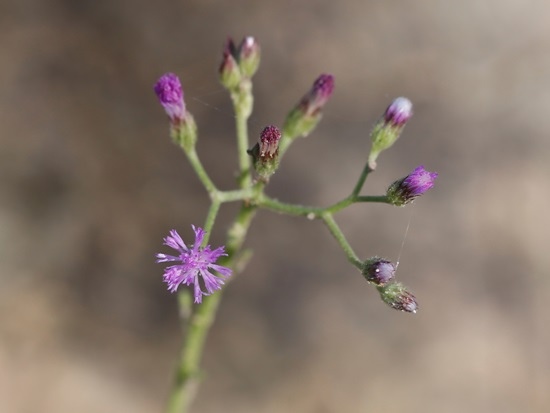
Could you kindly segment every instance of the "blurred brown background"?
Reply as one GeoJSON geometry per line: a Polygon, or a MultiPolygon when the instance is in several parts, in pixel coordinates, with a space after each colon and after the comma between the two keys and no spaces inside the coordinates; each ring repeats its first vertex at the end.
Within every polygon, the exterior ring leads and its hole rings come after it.
{"type": "MultiPolygon", "coordinates": [[[[225,36],[254,35],[263,47],[263,60],[255,81],[256,107],[249,127],[254,140],[265,124],[281,124],[285,115],[321,72],[336,76],[336,91],[315,134],[293,146],[267,192],[287,202],[327,205],[348,195],[367,157],[369,129],[394,97],[402,95],[413,100],[415,115],[395,147],[381,156],[378,171],[368,179],[364,194],[379,194],[393,181],[421,164],[440,173],[435,189],[409,208],[358,204],[336,216],[360,257],[380,255],[396,261],[409,217],[411,221],[397,276],[417,294],[422,310],[413,316],[388,309],[350,264],[322,224],[261,211],[247,240],[256,253],[248,269],[229,286],[206,349],[204,364],[207,374],[195,406],[195,412],[546,412],[550,410],[549,309],[548,165],[550,118],[550,3],[542,1],[295,1],[71,1],[5,0],[0,3],[0,263],[0,412],[159,412],[166,399],[180,340],[175,299],[161,282],[162,266],[154,265],[154,253],[165,250],[160,240],[173,227],[189,240],[192,224],[203,224],[208,198],[180,151],[169,141],[167,121],[151,89],[158,76],[170,70],[181,76],[189,109],[194,113],[200,129],[199,152],[214,181],[223,189],[233,188],[236,158],[230,101],[217,82],[217,69],[225,36]]],[[[212,244],[220,245],[237,205],[225,206],[212,236],[212,244]]]]}

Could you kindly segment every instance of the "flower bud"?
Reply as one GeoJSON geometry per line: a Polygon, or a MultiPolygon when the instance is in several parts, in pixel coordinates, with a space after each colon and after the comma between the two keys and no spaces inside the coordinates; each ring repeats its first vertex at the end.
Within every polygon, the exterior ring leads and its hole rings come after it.
{"type": "Polygon", "coordinates": [[[154,87],[154,90],[163,108],[173,124],[178,124],[185,118],[186,109],[183,97],[184,96],[180,80],[174,73],[166,73],[160,77],[154,87]]]}
{"type": "Polygon", "coordinates": [[[403,97],[399,97],[393,101],[387,109],[384,115],[384,120],[386,123],[395,127],[403,127],[408,120],[412,117],[412,104],[410,100],[403,97]]]}
{"type": "Polygon", "coordinates": [[[324,106],[328,101],[334,90],[334,77],[329,74],[321,74],[315,81],[311,89],[302,99],[299,105],[304,112],[305,115],[312,116],[316,115],[324,106]]]}
{"type": "Polygon", "coordinates": [[[170,134],[173,140],[188,151],[196,142],[197,136],[197,130],[196,125],[192,116],[186,109],[183,90],[179,79],[174,73],[167,73],[160,77],[154,87],[154,90],[159,100],[170,120],[171,125],[170,134]]]}
{"type": "Polygon", "coordinates": [[[412,116],[412,104],[410,100],[403,97],[399,97],[390,104],[382,117],[375,126],[371,134],[372,145],[368,162],[372,170],[376,169],[376,160],[381,152],[391,147],[399,137],[406,123],[412,116]]]}
{"type": "Polygon", "coordinates": [[[254,75],[258,68],[260,63],[260,46],[252,36],[246,36],[242,41],[239,47],[238,56],[238,61],[240,70],[243,76],[250,78],[254,75]]]}
{"type": "Polygon", "coordinates": [[[274,174],[279,164],[279,142],[281,137],[281,133],[277,127],[272,126],[265,127],[260,136],[260,142],[255,145],[252,149],[249,149],[247,153],[252,156],[254,168],[261,178],[267,181],[270,176],[274,174]]]}
{"type": "Polygon", "coordinates": [[[423,166],[419,166],[412,171],[409,175],[391,184],[387,191],[387,196],[390,203],[397,206],[402,206],[411,202],[419,196],[423,194],[434,186],[434,182],[438,174],[435,172],[429,172],[425,170],[423,166]]]}
{"type": "Polygon", "coordinates": [[[307,136],[319,122],[322,116],[322,109],[328,101],[334,90],[334,76],[327,74],[321,74],[315,81],[312,87],[308,93],[304,95],[298,104],[289,114],[285,122],[284,131],[285,139],[291,140],[299,136],[307,136]]]}
{"type": "Polygon", "coordinates": [[[408,291],[404,285],[400,283],[391,283],[384,286],[381,286],[377,288],[383,301],[391,307],[397,310],[412,313],[416,313],[419,307],[414,295],[408,291]]]}
{"type": "Polygon", "coordinates": [[[396,269],[393,263],[389,261],[382,259],[378,257],[373,257],[364,262],[363,266],[362,271],[363,276],[370,282],[376,285],[382,286],[393,280],[395,276],[396,269]]]}
{"type": "Polygon", "coordinates": [[[229,37],[226,42],[223,49],[223,55],[219,70],[220,81],[225,88],[230,90],[236,88],[239,84],[241,82],[242,76],[238,63],[238,54],[233,40],[229,37]]]}

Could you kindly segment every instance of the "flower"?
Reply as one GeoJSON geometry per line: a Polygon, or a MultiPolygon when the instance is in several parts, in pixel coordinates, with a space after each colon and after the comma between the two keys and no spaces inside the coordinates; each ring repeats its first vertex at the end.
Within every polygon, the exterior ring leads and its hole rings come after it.
{"type": "Polygon", "coordinates": [[[171,121],[175,124],[181,122],[185,117],[186,113],[186,109],[183,97],[184,96],[180,80],[174,73],[167,73],[160,77],[154,87],[155,92],[160,102],[171,121]]]}
{"type": "Polygon", "coordinates": [[[410,100],[404,97],[397,97],[388,107],[385,112],[384,116],[384,120],[391,125],[396,127],[400,127],[404,126],[407,121],[412,117],[412,104],[410,100]]]}
{"type": "Polygon", "coordinates": [[[242,41],[238,49],[238,57],[239,67],[242,74],[246,77],[250,78],[254,75],[258,68],[260,63],[260,57],[261,53],[259,43],[251,36],[246,36],[242,41]]]}
{"type": "Polygon", "coordinates": [[[401,134],[406,124],[412,116],[412,104],[410,100],[404,97],[398,97],[389,105],[383,115],[376,124],[371,133],[372,145],[368,159],[369,167],[374,171],[377,165],[376,160],[381,153],[389,148],[394,144],[401,134]]]}
{"type": "Polygon", "coordinates": [[[246,152],[253,158],[253,166],[262,179],[267,182],[270,176],[274,174],[279,165],[279,142],[281,138],[281,131],[275,126],[271,125],[264,128],[260,136],[260,141],[253,147],[246,152]]]}
{"type": "Polygon", "coordinates": [[[328,101],[334,90],[334,76],[329,74],[321,74],[314,82],[312,87],[308,93],[302,98],[301,104],[307,114],[310,116],[314,115],[321,110],[328,101]]]}
{"type": "Polygon", "coordinates": [[[423,194],[434,186],[434,182],[438,175],[436,172],[429,172],[422,166],[418,166],[406,177],[396,181],[387,189],[387,196],[391,204],[401,206],[411,202],[419,196],[423,194]]]}
{"type": "Polygon", "coordinates": [[[242,75],[238,63],[238,57],[237,48],[231,37],[228,37],[223,47],[222,61],[219,68],[220,81],[225,88],[231,90],[239,86],[242,79],[242,75]]]}
{"type": "Polygon", "coordinates": [[[186,245],[176,230],[171,230],[168,236],[164,240],[164,244],[176,250],[180,255],[174,256],[161,253],[156,254],[156,263],[169,262],[181,262],[178,264],[172,265],[166,268],[163,276],[163,280],[168,286],[169,292],[175,292],[181,284],[189,285],[194,284],[194,303],[202,303],[202,295],[209,295],[222,288],[225,279],[232,274],[232,270],[226,267],[214,264],[220,256],[227,256],[223,246],[212,250],[210,246],[202,247],[201,245],[206,232],[201,228],[192,226],[195,236],[194,244],[190,247],[186,245]],[[218,272],[219,276],[214,275],[211,270],[218,272]],[[201,284],[203,284],[205,291],[203,291],[201,284]]]}
{"type": "Polygon", "coordinates": [[[391,281],[395,276],[396,268],[392,262],[377,257],[373,257],[365,262],[363,266],[362,273],[368,281],[376,285],[384,285],[391,281]]]}
{"type": "Polygon", "coordinates": [[[378,290],[383,301],[395,310],[412,313],[416,313],[419,307],[415,297],[412,293],[408,291],[404,285],[400,283],[392,283],[385,286],[378,287],[378,290]]]}
{"type": "MultiPolygon", "coordinates": [[[[322,110],[330,98],[334,90],[334,76],[329,74],[321,74],[314,82],[311,88],[301,99],[288,115],[285,121],[283,137],[283,140],[289,141],[300,136],[306,136],[314,129],[321,119],[322,115],[322,110]]],[[[288,145],[285,141],[282,145],[285,150],[288,145]]]]}
{"type": "Polygon", "coordinates": [[[281,137],[281,133],[276,126],[271,125],[264,128],[260,136],[260,156],[265,157],[274,158],[277,154],[278,148],[278,144],[281,137]]]}

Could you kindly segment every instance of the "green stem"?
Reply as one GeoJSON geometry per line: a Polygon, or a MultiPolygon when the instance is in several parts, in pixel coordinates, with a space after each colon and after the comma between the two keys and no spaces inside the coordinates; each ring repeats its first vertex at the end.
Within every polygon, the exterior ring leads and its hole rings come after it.
{"type": "Polygon", "coordinates": [[[241,188],[245,188],[250,185],[251,179],[250,172],[251,162],[250,157],[247,152],[249,144],[248,141],[247,119],[237,109],[236,116],[237,145],[239,153],[239,184],[241,188]]]}
{"type": "Polygon", "coordinates": [[[254,195],[254,191],[251,187],[239,190],[227,191],[218,191],[215,196],[223,203],[228,202],[243,200],[252,198],[254,195]]]}
{"type": "Polygon", "coordinates": [[[241,188],[245,188],[251,185],[251,159],[247,152],[249,148],[248,129],[247,121],[252,111],[253,106],[252,83],[249,79],[242,81],[238,88],[231,92],[231,96],[236,117],[236,123],[237,145],[239,164],[239,170],[238,183],[241,188]]]}
{"type": "Polygon", "coordinates": [[[194,147],[193,148],[185,152],[192,166],[195,171],[201,182],[205,187],[209,194],[212,194],[217,190],[214,184],[209,177],[202,164],[200,160],[194,147]]]}
{"type": "Polygon", "coordinates": [[[374,171],[369,164],[370,163],[367,163],[364,168],[352,192],[352,196],[357,196],[361,190],[365,182],[367,177],[370,172],[374,171]]]}
{"type": "Polygon", "coordinates": [[[344,251],[349,261],[356,267],[361,268],[362,262],[357,256],[348,242],[338,225],[335,221],[332,214],[324,212],[321,216],[321,218],[328,228],[331,233],[340,245],[344,251]]]}
{"type": "Polygon", "coordinates": [[[311,219],[320,218],[323,213],[327,212],[333,214],[345,208],[354,203],[372,202],[375,203],[388,203],[389,201],[385,195],[379,196],[354,196],[352,195],[326,208],[305,206],[293,204],[284,203],[269,197],[262,193],[259,195],[257,200],[258,206],[264,207],[276,212],[297,216],[305,216],[311,219]]]}
{"type": "Polygon", "coordinates": [[[204,228],[205,234],[202,242],[201,247],[205,247],[208,243],[210,236],[211,231],[216,218],[220,208],[221,202],[216,198],[214,198],[211,204],[205,221],[204,228]]]}
{"type": "Polygon", "coordinates": [[[221,298],[221,292],[205,298],[200,306],[196,307],[195,311],[190,318],[187,324],[187,334],[182,348],[180,361],[165,413],[183,413],[187,412],[196,394],[200,380],[200,372],[199,365],[206,337],[210,327],[214,320],[215,314],[221,298]]]}

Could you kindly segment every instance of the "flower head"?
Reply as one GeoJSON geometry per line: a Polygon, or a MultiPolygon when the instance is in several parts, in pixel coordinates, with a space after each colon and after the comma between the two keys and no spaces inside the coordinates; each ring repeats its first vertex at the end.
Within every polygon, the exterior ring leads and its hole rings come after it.
{"type": "Polygon", "coordinates": [[[384,120],[391,125],[396,127],[400,127],[404,126],[407,121],[412,117],[412,104],[410,100],[404,97],[398,97],[389,105],[385,112],[384,116],[384,120]]]}
{"type": "Polygon", "coordinates": [[[419,196],[423,194],[434,186],[434,182],[438,175],[436,172],[429,172],[422,166],[418,166],[406,177],[396,181],[387,189],[387,196],[391,204],[401,206],[411,202],[419,196]]]}
{"type": "Polygon", "coordinates": [[[394,144],[401,134],[405,125],[412,116],[412,104],[410,100],[404,97],[398,97],[389,105],[383,115],[376,124],[371,133],[372,145],[368,160],[368,164],[372,170],[376,170],[376,161],[380,153],[388,149],[394,144]]]}
{"type": "Polygon", "coordinates": [[[255,38],[251,36],[246,36],[242,41],[239,46],[238,53],[238,57],[239,67],[242,74],[248,78],[251,78],[256,72],[259,66],[260,62],[260,57],[261,53],[259,45],[255,38]]]}
{"type": "Polygon", "coordinates": [[[378,288],[382,300],[391,307],[397,310],[412,313],[416,313],[419,307],[415,297],[412,293],[408,291],[404,285],[400,283],[391,283],[389,284],[378,288]]]}
{"type": "Polygon", "coordinates": [[[224,87],[230,90],[236,88],[240,84],[242,77],[238,63],[238,57],[237,48],[232,38],[228,37],[223,47],[222,60],[219,70],[220,81],[224,87]]]}
{"type": "Polygon", "coordinates": [[[271,125],[264,128],[260,136],[260,141],[253,147],[246,152],[253,158],[253,166],[262,179],[267,182],[270,176],[274,174],[279,165],[279,142],[281,138],[281,131],[275,126],[271,125]]]}
{"type": "Polygon", "coordinates": [[[330,98],[334,90],[334,76],[329,74],[321,74],[314,82],[310,89],[290,112],[287,116],[283,130],[284,130],[282,146],[284,152],[289,143],[294,139],[300,136],[306,137],[316,126],[322,118],[322,110],[330,98]]]}
{"type": "Polygon", "coordinates": [[[391,281],[395,276],[396,267],[392,262],[377,257],[373,257],[365,262],[363,266],[362,273],[368,281],[374,284],[379,285],[384,285],[391,281]]]}
{"type": "Polygon", "coordinates": [[[303,97],[300,104],[308,115],[311,116],[317,114],[324,106],[328,101],[332,94],[334,89],[334,76],[329,74],[321,74],[314,82],[312,87],[308,93],[303,97]]]}
{"type": "Polygon", "coordinates": [[[164,240],[164,244],[172,248],[177,251],[179,255],[175,256],[160,253],[156,254],[156,263],[167,262],[180,262],[166,268],[163,276],[163,280],[168,286],[169,292],[176,292],[180,284],[190,285],[194,284],[194,299],[195,303],[202,303],[202,295],[209,295],[220,289],[224,283],[224,279],[232,274],[232,270],[226,267],[215,264],[219,257],[227,255],[224,250],[223,246],[212,250],[210,246],[202,247],[201,245],[206,231],[198,227],[192,226],[195,236],[195,240],[193,245],[189,247],[186,245],[180,236],[175,230],[171,230],[169,235],[164,240]],[[216,271],[219,275],[212,274],[212,270],[216,271]]]}
{"type": "Polygon", "coordinates": [[[260,157],[267,157],[271,158],[275,157],[278,150],[278,144],[281,137],[281,133],[277,127],[272,125],[264,128],[260,136],[260,157]]]}
{"type": "Polygon", "coordinates": [[[167,73],[160,77],[154,87],[155,92],[160,102],[170,119],[174,123],[179,123],[185,118],[186,110],[184,100],[184,96],[180,80],[174,73],[167,73]]]}

